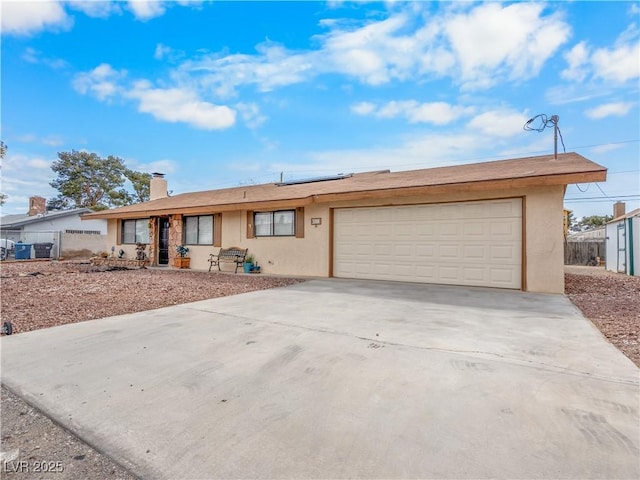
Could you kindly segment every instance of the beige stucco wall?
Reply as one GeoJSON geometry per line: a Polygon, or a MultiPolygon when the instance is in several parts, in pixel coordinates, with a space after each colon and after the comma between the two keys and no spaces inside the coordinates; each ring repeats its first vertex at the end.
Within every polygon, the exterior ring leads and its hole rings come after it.
{"type": "MultiPolygon", "coordinates": [[[[254,256],[261,267],[261,272],[288,275],[320,276],[325,277],[329,275],[329,207],[325,205],[311,205],[305,207],[304,222],[304,238],[286,237],[261,237],[245,239],[240,244],[244,247],[249,248],[249,252],[254,256]],[[321,218],[321,225],[317,226],[310,225],[310,219],[312,218],[321,218]]],[[[246,211],[241,217],[243,237],[246,237],[246,211]]],[[[223,224],[222,239],[225,246],[225,232],[223,224]]]]}
{"type": "MultiPolygon", "coordinates": [[[[107,237],[107,241],[104,250],[111,254],[111,248],[115,246],[115,255],[117,256],[120,249],[125,250],[125,258],[132,259],[136,258],[136,244],[118,244],[117,233],[118,230],[117,225],[118,220],[110,219],[109,218],[107,227],[108,229],[107,237]]],[[[147,254],[149,251],[147,247],[147,254]]]]}
{"type": "MultiPolygon", "coordinates": [[[[450,194],[337,202],[330,204],[314,204],[305,206],[304,221],[304,238],[286,237],[270,237],[246,238],[247,211],[222,213],[222,247],[238,246],[247,249],[255,257],[265,274],[272,274],[327,277],[330,273],[331,209],[345,207],[440,203],[518,197],[525,198],[523,212],[525,225],[524,260],[523,268],[527,292],[564,293],[563,252],[563,206],[564,186],[556,186],[480,192],[458,192],[450,194]],[[311,226],[311,218],[321,218],[321,225],[311,226]]],[[[191,269],[207,271],[209,254],[219,250],[216,246],[190,246],[191,269]]],[[[115,244],[116,224],[112,219],[109,223],[108,245],[115,244]]],[[[135,246],[121,245],[115,248],[124,248],[128,256],[135,256],[135,246]]],[[[232,271],[234,267],[230,264],[223,266],[223,270],[232,271]]]]}
{"type": "Polygon", "coordinates": [[[69,233],[61,233],[61,255],[64,256],[78,251],[87,250],[96,254],[102,251],[106,251],[106,247],[107,235],[98,235],[69,233]]]}
{"type": "Polygon", "coordinates": [[[526,235],[525,239],[526,263],[526,290],[532,292],[564,294],[564,248],[563,209],[564,187],[549,187],[532,190],[527,193],[525,210],[526,220],[526,235]]]}

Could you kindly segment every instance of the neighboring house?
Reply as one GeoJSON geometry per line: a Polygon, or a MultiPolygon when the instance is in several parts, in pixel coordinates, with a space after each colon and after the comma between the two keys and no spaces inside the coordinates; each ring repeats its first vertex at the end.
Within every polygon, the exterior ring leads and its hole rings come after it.
{"type": "Polygon", "coordinates": [[[606,269],[615,272],[624,273],[631,275],[640,276],[640,209],[634,210],[628,213],[624,213],[624,203],[617,202],[618,210],[611,221],[606,224],[606,269]],[[623,208],[618,207],[621,203],[623,208]]]}
{"type": "Polygon", "coordinates": [[[570,233],[567,237],[567,242],[596,242],[600,241],[604,242],[606,236],[605,229],[604,225],[600,227],[596,227],[590,230],[579,232],[570,233]]]}
{"type": "Polygon", "coordinates": [[[81,219],[81,215],[94,212],[90,209],[82,208],[60,211],[46,211],[46,199],[39,197],[30,197],[29,210],[26,214],[3,215],[0,219],[0,238],[13,241],[32,244],[41,243],[53,243],[52,256],[56,257],[67,251],[90,250],[104,250],[106,244],[107,222],[102,219],[96,219],[88,222],[81,219]]]}
{"type": "Polygon", "coordinates": [[[167,183],[161,174],[153,174],[150,202],[84,215],[83,219],[108,219],[108,244],[125,251],[128,257],[135,258],[135,242],[148,243],[150,259],[154,265],[169,265],[178,244],[189,246],[192,269],[208,269],[208,255],[222,247],[238,246],[249,249],[266,274],[373,279],[508,288],[536,292],[564,293],[563,254],[563,199],[567,184],[605,181],[605,168],[575,153],[552,155],[402,172],[379,171],[298,181],[248,186],[167,196],[167,183]]]}

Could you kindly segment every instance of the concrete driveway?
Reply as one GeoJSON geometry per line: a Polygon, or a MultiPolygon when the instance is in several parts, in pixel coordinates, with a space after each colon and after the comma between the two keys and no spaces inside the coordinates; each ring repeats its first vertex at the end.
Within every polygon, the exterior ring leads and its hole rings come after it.
{"type": "Polygon", "coordinates": [[[639,369],[605,340],[565,297],[483,289],[330,279],[310,281],[290,287],[249,293],[11,336],[2,338],[2,383],[94,446],[144,478],[639,478],[639,369]]]}

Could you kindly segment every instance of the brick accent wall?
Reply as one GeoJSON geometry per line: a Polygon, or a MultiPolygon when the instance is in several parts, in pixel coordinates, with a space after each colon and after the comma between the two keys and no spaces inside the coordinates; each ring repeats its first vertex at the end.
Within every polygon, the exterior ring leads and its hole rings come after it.
{"type": "Polygon", "coordinates": [[[150,217],[149,222],[149,236],[148,253],[148,258],[152,266],[157,266],[157,244],[159,223],[159,219],[156,217],[150,217]]]}
{"type": "Polygon", "coordinates": [[[183,240],[183,216],[180,214],[175,214],[170,217],[169,242],[169,258],[170,264],[173,264],[173,259],[178,256],[176,249],[177,246],[182,244],[183,240]]]}

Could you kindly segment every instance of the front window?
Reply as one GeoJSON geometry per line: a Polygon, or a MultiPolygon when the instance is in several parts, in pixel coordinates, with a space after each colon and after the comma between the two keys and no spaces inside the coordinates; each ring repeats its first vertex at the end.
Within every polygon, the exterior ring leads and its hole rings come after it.
{"type": "Polygon", "coordinates": [[[207,215],[205,216],[200,216],[184,217],[184,243],[188,245],[213,245],[213,215],[207,215]]]}
{"type": "Polygon", "coordinates": [[[254,215],[255,235],[259,237],[262,236],[295,236],[295,211],[291,210],[283,210],[285,211],[263,212],[256,212],[254,215]]]}
{"type": "Polygon", "coordinates": [[[134,220],[122,220],[122,244],[149,243],[149,227],[148,229],[149,219],[138,219],[134,220]]]}

